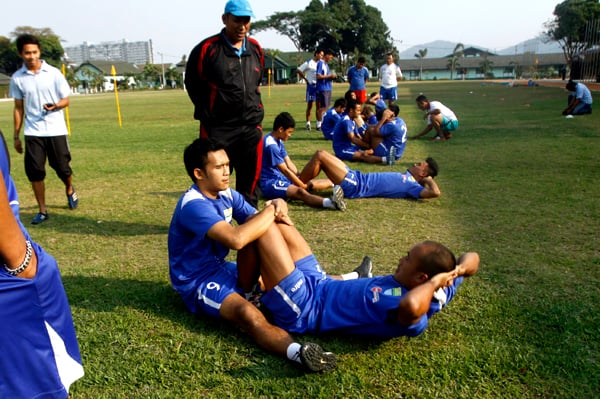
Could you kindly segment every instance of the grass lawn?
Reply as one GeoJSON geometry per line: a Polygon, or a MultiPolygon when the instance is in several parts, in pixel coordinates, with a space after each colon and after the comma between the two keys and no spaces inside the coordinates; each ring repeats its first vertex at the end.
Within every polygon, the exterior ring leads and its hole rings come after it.
{"type": "MultiPolygon", "coordinates": [[[[72,96],[70,111],[74,180],[81,206],[70,212],[61,183],[50,169],[46,181],[50,220],[39,226],[28,225],[38,209],[23,171],[22,157],[11,148],[14,176],[21,196],[22,217],[32,236],[57,258],[73,311],[86,375],[72,386],[72,398],[197,398],[202,397],[319,398],[592,398],[600,396],[600,188],[600,112],[568,120],[559,115],[567,101],[563,88],[508,86],[478,82],[414,82],[400,84],[398,105],[412,135],[421,130],[424,123],[413,99],[421,92],[455,110],[461,124],[452,141],[410,140],[402,160],[390,169],[402,171],[411,163],[432,155],[440,165],[440,199],[421,201],[378,199],[349,200],[347,213],[309,208],[299,203],[290,203],[291,214],[325,269],[334,273],[351,271],[366,253],[372,257],[377,274],[390,273],[411,245],[426,239],[442,241],[457,253],[478,251],[482,261],[478,275],[467,280],[450,306],[434,317],[423,336],[385,341],[339,336],[298,337],[300,341],[311,340],[338,354],[338,369],[326,374],[304,374],[287,360],[265,353],[240,331],[218,321],[190,315],[169,285],[166,240],[172,210],[180,194],[190,185],[182,163],[182,149],[197,136],[197,122],[192,119],[192,107],[184,91],[119,92],[123,126],[118,125],[114,94],[72,96]]],[[[276,114],[286,110],[296,117],[298,128],[286,148],[300,168],[316,149],[332,149],[318,132],[304,132],[304,86],[278,86],[262,91],[266,112],[264,127],[268,131],[276,114]]],[[[0,102],[0,127],[12,144],[12,102],[0,102]]],[[[390,170],[389,166],[354,164],[363,171],[390,170]]],[[[346,84],[334,88],[334,99],[344,94],[346,84]]]]}

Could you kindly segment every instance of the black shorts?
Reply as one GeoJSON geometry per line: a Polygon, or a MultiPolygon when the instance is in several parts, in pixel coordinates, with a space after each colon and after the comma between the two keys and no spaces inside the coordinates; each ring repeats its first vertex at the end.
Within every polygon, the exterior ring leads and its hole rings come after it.
{"type": "Polygon", "coordinates": [[[73,174],[70,165],[71,158],[67,135],[45,137],[25,136],[25,172],[30,182],[43,181],[46,175],[45,164],[47,159],[50,166],[55,170],[58,177],[62,180],[64,180],[73,174]]]}

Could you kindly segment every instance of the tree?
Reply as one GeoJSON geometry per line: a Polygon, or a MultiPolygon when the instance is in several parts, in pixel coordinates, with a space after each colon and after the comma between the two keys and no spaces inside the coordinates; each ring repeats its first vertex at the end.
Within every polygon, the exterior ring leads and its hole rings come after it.
{"type": "Polygon", "coordinates": [[[493,78],[494,76],[492,69],[493,62],[489,59],[487,54],[486,52],[483,58],[483,59],[480,63],[480,69],[485,78],[493,78]]]}
{"type": "Polygon", "coordinates": [[[337,52],[343,68],[344,60],[351,54],[369,54],[374,60],[383,59],[386,53],[395,50],[389,31],[381,16],[380,11],[374,7],[367,5],[364,0],[329,0],[325,2],[318,0],[311,0],[308,6],[303,10],[296,12],[281,12],[273,14],[265,20],[253,22],[252,31],[256,32],[268,29],[274,29],[291,40],[298,50],[313,51],[317,48],[330,48],[337,52]]]}
{"type": "Polygon", "coordinates": [[[16,71],[21,65],[22,61],[16,49],[15,44],[11,42],[9,38],[0,35],[0,72],[10,75],[16,71]]]}
{"type": "Polygon", "coordinates": [[[464,53],[464,46],[462,43],[458,43],[455,47],[452,55],[449,59],[447,65],[448,69],[450,69],[451,73],[450,79],[453,80],[454,71],[455,71],[458,66],[460,66],[459,59],[463,57],[464,53]]]}
{"type": "Polygon", "coordinates": [[[144,66],[143,70],[142,75],[145,80],[151,87],[155,85],[158,86],[160,85],[161,76],[161,72],[158,66],[147,62],[144,66]]]}
{"type": "Polygon", "coordinates": [[[419,49],[418,52],[414,56],[420,60],[420,69],[419,80],[422,80],[423,59],[427,55],[428,49],[426,48],[422,49],[419,49]]]}
{"type": "Polygon", "coordinates": [[[556,6],[554,12],[554,19],[545,24],[546,30],[544,34],[548,40],[558,42],[562,49],[567,63],[571,68],[573,59],[594,44],[586,42],[586,30],[588,21],[600,18],[600,2],[597,0],[566,0],[556,6]]]}

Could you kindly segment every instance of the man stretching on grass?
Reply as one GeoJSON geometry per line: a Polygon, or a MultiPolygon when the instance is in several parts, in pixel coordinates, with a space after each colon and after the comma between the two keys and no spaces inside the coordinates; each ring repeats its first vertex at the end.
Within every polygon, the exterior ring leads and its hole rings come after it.
{"type": "Polygon", "coordinates": [[[334,186],[329,179],[313,179],[305,181],[300,180],[297,167],[289,157],[284,144],[291,136],[295,128],[295,119],[287,112],[282,112],[275,118],[273,131],[263,138],[263,154],[260,184],[261,191],[264,197],[268,199],[282,198],[302,201],[311,207],[345,210],[346,206],[343,196],[343,190],[338,186],[334,186]],[[325,190],[333,187],[333,195],[329,198],[325,198],[310,193],[309,190],[325,190]]]}
{"type": "Polygon", "coordinates": [[[269,242],[286,247],[289,254],[274,262],[262,262],[260,268],[265,291],[260,300],[272,314],[275,324],[291,332],[318,334],[332,331],[347,334],[374,336],[384,338],[391,338],[399,336],[417,336],[427,329],[430,318],[451,301],[463,279],[476,273],[479,265],[479,255],[474,252],[465,253],[457,261],[453,253],[439,242],[427,241],[415,245],[400,260],[395,272],[391,275],[342,281],[329,278],[321,268],[305,240],[293,226],[278,224],[278,229],[269,230],[269,242]]]}
{"type": "Polygon", "coordinates": [[[266,202],[263,211],[258,211],[243,199],[241,194],[229,187],[230,177],[229,159],[223,145],[212,140],[202,138],[195,141],[184,150],[184,161],[187,172],[193,183],[177,203],[169,229],[168,240],[170,275],[172,286],[180,295],[191,312],[228,320],[243,329],[265,350],[282,355],[312,371],[324,371],[335,367],[336,358],[332,353],[324,351],[319,345],[312,343],[299,344],[285,331],[269,323],[261,312],[244,298],[244,294],[251,292],[258,275],[258,263],[277,264],[288,256],[283,247],[269,238],[273,230],[278,231],[278,224],[293,224],[288,216],[287,204],[284,200],[278,199],[266,202]],[[226,260],[230,249],[237,250],[237,265],[226,260]],[[234,218],[238,225],[233,225],[234,218]]]}
{"type": "Polygon", "coordinates": [[[317,150],[300,175],[301,181],[309,181],[323,171],[332,182],[342,188],[345,198],[365,198],[372,197],[395,198],[407,198],[422,199],[439,197],[441,193],[433,178],[438,175],[439,168],[436,161],[430,157],[424,161],[413,165],[405,173],[393,172],[385,172],[363,173],[357,170],[350,169],[343,161],[323,150],[317,150]]]}

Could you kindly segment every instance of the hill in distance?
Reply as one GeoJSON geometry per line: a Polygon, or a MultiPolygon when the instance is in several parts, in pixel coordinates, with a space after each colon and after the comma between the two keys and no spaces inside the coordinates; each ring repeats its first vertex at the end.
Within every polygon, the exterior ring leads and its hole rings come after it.
{"type": "MultiPolygon", "coordinates": [[[[494,49],[479,45],[464,43],[465,48],[473,47],[489,51],[498,55],[523,54],[521,53],[531,52],[539,54],[556,53],[562,53],[561,47],[555,42],[544,43],[540,37],[530,39],[504,49],[494,49]]],[[[439,58],[447,56],[451,54],[458,43],[440,40],[435,41],[413,46],[403,51],[399,54],[401,59],[413,59],[419,50],[427,48],[427,53],[426,58],[439,58]]]]}

